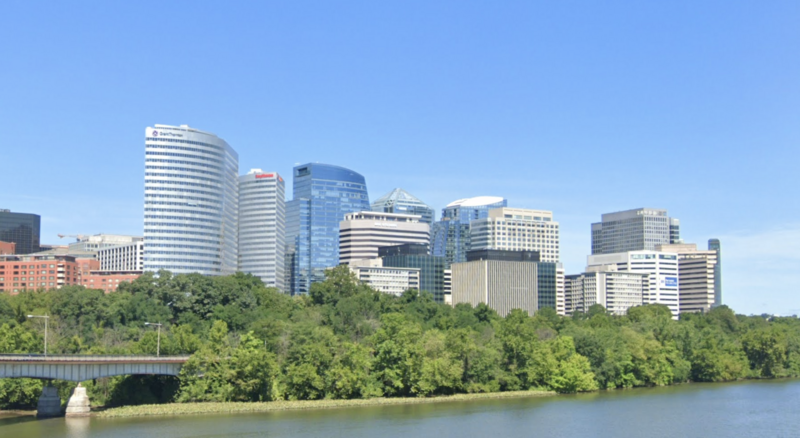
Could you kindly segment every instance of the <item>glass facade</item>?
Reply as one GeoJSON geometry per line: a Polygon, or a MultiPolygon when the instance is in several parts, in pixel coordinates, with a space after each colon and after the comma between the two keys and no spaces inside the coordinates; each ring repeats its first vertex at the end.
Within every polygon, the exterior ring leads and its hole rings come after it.
{"type": "Polygon", "coordinates": [[[537,272],[538,290],[538,307],[539,309],[547,307],[557,309],[557,263],[547,262],[536,262],[538,266],[537,272]]]}
{"type": "Polygon", "coordinates": [[[415,254],[396,254],[382,257],[383,267],[408,268],[415,268],[420,269],[420,290],[430,292],[437,303],[444,303],[444,273],[450,266],[443,257],[415,254]]]}
{"type": "Polygon", "coordinates": [[[397,188],[372,203],[372,211],[389,213],[410,214],[421,216],[420,222],[424,222],[431,226],[433,222],[434,211],[431,207],[401,188],[397,188]]]}
{"type": "Polygon", "coordinates": [[[601,222],[592,224],[591,228],[592,238],[592,254],[608,254],[642,250],[655,250],[658,245],[676,243],[680,243],[680,223],[678,219],[668,217],[667,210],[659,209],[643,208],[613,213],[603,214],[601,222]]]}
{"type": "Polygon", "coordinates": [[[431,254],[436,256],[445,257],[448,264],[466,262],[466,254],[470,249],[470,225],[472,221],[489,217],[489,210],[508,206],[505,198],[484,196],[454,201],[442,210],[442,220],[434,223],[431,232],[431,254]]]}
{"type": "Polygon", "coordinates": [[[8,210],[0,210],[0,241],[16,243],[15,254],[28,254],[40,251],[40,216],[35,214],[19,213],[12,212],[8,210]]]}
{"type": "Polygon", "coordinates": [[[716,251],[716,263],[714,269],[714,302],[713,307],[722,305],[722,291],[721,260],[721,244],[719,239],[710,239],[708,242],[708,249],[711,250],[716,251]]]}
{"type": "Polygon", "coordinates": [[[144,267],[146,271],[168,270],[174,273],[200,273],[206,275],[228,275],[236,272],[238,261],[238,155],[224,140],[213,134],[182,126],[155,125],[155,128],[146,127],[145,154],[144,230],[144,267]]]}
{"type": "Polygon", "coordinates": [[[316,163],[310,163],[293,168],[293,200],[287,203],[287,217],[297,222],[287,224],[287,240],[292,259],[288,264],[294,268],[291,277],[291,291],[292,295],[308,293],[311,283],[324,280],[324,270],[339,264],[339,225],[346,214],[361,211],[369,211],[370,207],[365,178],[354,171],[338,166],[316,163]]]}

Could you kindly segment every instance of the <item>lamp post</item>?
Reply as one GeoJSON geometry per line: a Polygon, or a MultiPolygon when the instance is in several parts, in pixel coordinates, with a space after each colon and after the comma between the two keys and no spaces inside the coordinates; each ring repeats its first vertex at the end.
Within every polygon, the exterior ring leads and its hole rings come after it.
{"type": "Polygon", "coordinates": [[[45,321],[45,327],[44,346],[44,355],[47,356],[47,343],[48,325],[49,315],[27,315],[27,318],[43,318],[45,321]]]}
{"type": "Polygon", "coordinates": [[[157,334],[158,332],[157,339],[157,357],[160,357],[160,331],[162,324],[160,323],[155,323],[145,322],[144,325],[147,326],[157,326],[157,334]]]}

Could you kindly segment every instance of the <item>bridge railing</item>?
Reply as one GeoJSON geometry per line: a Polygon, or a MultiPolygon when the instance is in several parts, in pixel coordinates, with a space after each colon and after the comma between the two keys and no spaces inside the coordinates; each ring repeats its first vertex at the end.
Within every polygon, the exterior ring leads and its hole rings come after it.
{"type": "Polygon", "coordinates": [[[186,362],[190,357],[190,355],[167,356],[133,355],[56,355],[30,354],[0,354],[0,361],[5,362],[17,361],[22,362],[122,362],[156,362],[160,363],[173,362],[186,362]]]}

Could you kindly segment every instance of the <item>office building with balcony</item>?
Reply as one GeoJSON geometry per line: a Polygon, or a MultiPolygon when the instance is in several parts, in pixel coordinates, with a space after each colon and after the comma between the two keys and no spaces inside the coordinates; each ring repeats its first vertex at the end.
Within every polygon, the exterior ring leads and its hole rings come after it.
{"type": "Polygon", "coordinates": [[[205,275],[227,275],[236,272],[238,264],[238,155],[230,145],[217,135],[185,126],[156,125],[145,129],[144,249],[144,270],[156,272],[163,269],[176,273],[199,273],[205,275]]]}
{"type": "Polygon", "coordinates": [[[26,290],[46,290],[59,289],[65,285],[81,285],[81,270],[79,264],[73,256],[44,255],[0,255],[0,291],[16,294],[26,290]]]}
{"type": "Polygon", "coordinates": [[[269,287],[275,287],[282,291],[286,291],[285,278],[285,233],[286,221],[285,184],[283,178],[276,172],[265,172],[260,169],[253,169],[247,174],[239,177],[239,228],[238,232],[239,270],[257,276],[269,287]]]}

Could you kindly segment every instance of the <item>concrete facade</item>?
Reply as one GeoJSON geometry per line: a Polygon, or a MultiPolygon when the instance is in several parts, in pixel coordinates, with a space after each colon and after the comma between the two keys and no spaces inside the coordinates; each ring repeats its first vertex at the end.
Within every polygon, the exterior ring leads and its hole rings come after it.
{"type": "Polygon", "coordinates": [[[570,316],[577,312],[587,312],[590,307],[595,304],[600,304],[609,312],[616,315],[625,315],[630,307],[642,305],[645,292],[649,287],[649,274],[617,271],[616,265],[591,267],[588,272],[576,275],[568,275],[565,279],[565,314],[570,316]]]}
{"type": "Polygon", "coordinates": [[[144,244],[143,239],[131,243],[108,247],[97,250],[97,259],[99,262],[99,270],[117,272],[142,272],[144,269],[144,244]]]}
{"type": "Polygon", "coordinates": [[[339,245],[339,264],[350,264],[357,260],[378,258],[378,248],[394,245],[411,244],[429,245],[430,231],[428,224],[420,222],[420,216],[369,211],[362,211],[345,215],[344,220],[340,222],[339,245]]]}
{"type": "Polygon", "coordinates": [[[285,182],[277,172],[265,172],[260,169],[253,169],[247,174],[239,177],[239,207],[238,256],[239,270],[259,277],[267,287],[274,287],[286,292],[285,275],[286,223],[285,182]]]}
{"type": "Polygon", "coordinates": [[[679,285],[680,313],[707,312],[715,305],[716,297],[715,288],[717,283],[715,276],[717,272],[718,254],[717,250],[698,250],[696,244],[675,244],[671,245],[659,245],[658,250],[677,254],[679,266],[679,285]]]}
{"type": "Polygon", "coordinates": [[[350,269],[360,281],[378,291],[392,295],[400,296],[407,290],[411,289],[416,290],[420,290],[420,269],[416,268],[405,268],[374,266],[358,266],[350,265],[350,269]]]}
{"type": "Polygon", "coordinates": [[[478,260],[473,262],[456,263],[451,266],[452,286],[451,298],[453,306],[462,303],[469,303],[474,307],[480,303],[484,303],[504,317],[513,309],[521,309],[532,315],[538,310],[539,306],[538,296],[539,292],[538,264],[534,262],[515,262],[492,260],[478,260]]]}
{"type": "Polygon", "coordinates": [[[558,262],[560,255],[559,223],[553,220],[553,213],[548,211],[502,207],[488,211],[488,217],[475,220],[471,223],[470,238],[470,250],[491,249],[522,251],[539,251],[542,262],[558,262]]]}
{"type": "Polygon", "coordinates": [[[592,254],[610,254],[641,250],[655,250],[657,245],[676,243],[680,243],[680,224],[678,219],[668,217],[667,210],[661,209],[642,208],[632,210],[603,214],[601,222],[591,224],[592,254]]]}

